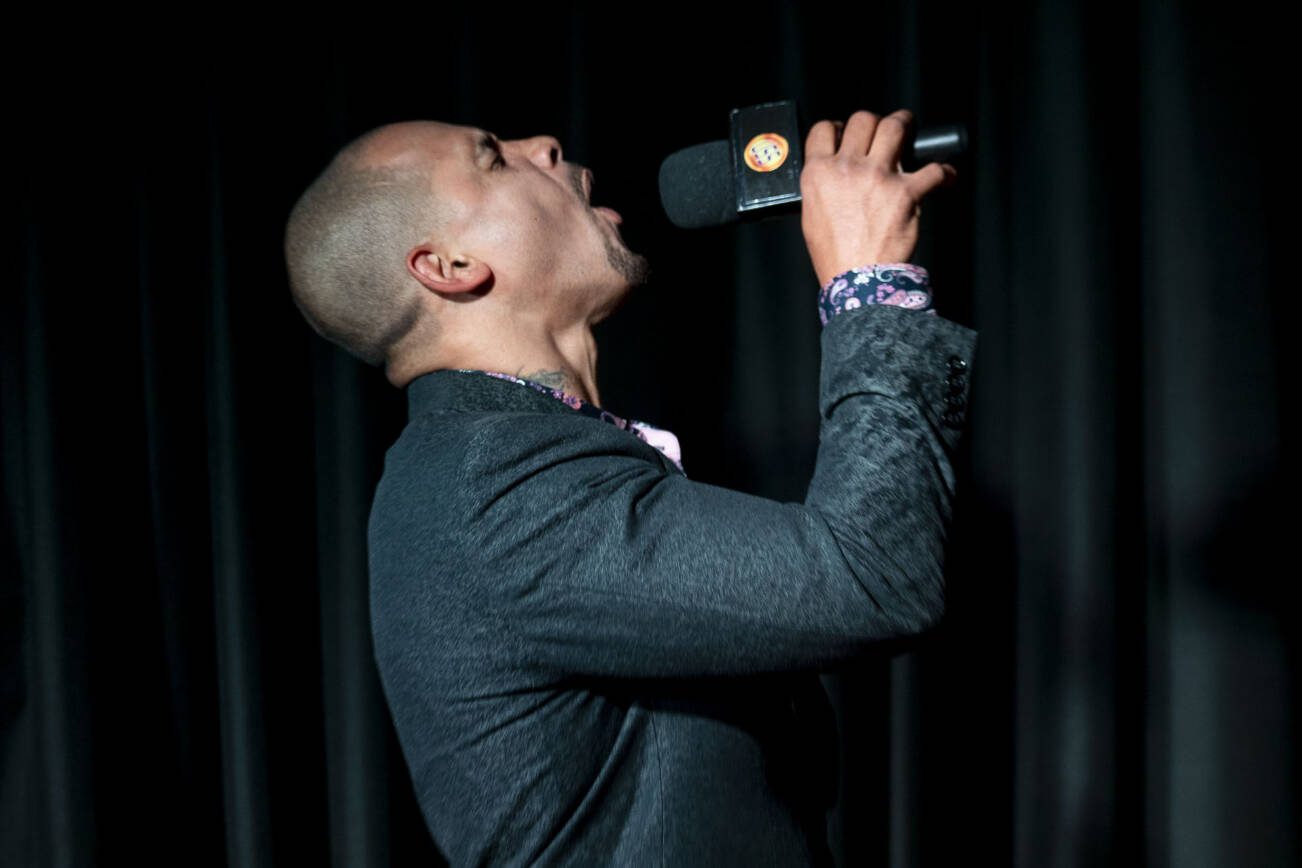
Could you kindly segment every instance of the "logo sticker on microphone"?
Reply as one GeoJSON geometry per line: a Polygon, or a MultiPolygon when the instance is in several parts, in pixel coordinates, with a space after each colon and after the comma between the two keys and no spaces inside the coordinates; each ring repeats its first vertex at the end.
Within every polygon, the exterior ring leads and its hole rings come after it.
{"type": "Polygon", "coordinates": [[[781,167],[791,151],[787,139],[775,132],[758,134],[748,142],[743,153],[744,159],[748,167],[757,172],[771,172],[781,167]]]}

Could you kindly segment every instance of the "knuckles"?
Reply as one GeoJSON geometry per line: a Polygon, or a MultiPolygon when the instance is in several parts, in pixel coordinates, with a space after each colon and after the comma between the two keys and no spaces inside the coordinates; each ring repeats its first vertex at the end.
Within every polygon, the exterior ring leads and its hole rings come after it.
{"type": "Polygon", "coordinates": [[[800,176],[800,183],[802,190],[809,186],[828,186],[842,189],[852,186],[880,184],[889,180],[892,174],[882,167],[861,159],[847,159],[841,155],[818,155],[806,158],[800,176]]]}

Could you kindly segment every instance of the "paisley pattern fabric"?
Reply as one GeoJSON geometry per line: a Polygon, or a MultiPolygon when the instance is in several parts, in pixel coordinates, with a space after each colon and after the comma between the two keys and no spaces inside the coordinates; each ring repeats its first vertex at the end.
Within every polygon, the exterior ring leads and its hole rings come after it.
{"type": "MultiPolygon", "coordinates": [[[[938,312],[933,308],[928,272],[924,268],[907,263],[892,263],[861,266],[836,276],[821,288],[818,302],[820,320],[824,325],[843,311],[855,309],[867,304],[892,304],[934,315],[938,312]]],[[[456,369],[463,372],[480,373],[534,388],[559,400],[583,414],[615,425],[634,434],[666,455],[679,469],[683,470],[680,441],[672,432],[635,419],[626,419],[594,405],[577,396],[539,382],[500,372],[471,369],[456,369]]]]}
{"type": "Polygon", "coordinates": [[[843,311],[858,308],[866,304],[890,304],[924,312],[933,315],[938,315],[933,306],[928,272],[924,268],[907,263],[891,263],[861,266],[835,276],[822,287],[819,297],[820,320],[824,325],[843,311]]]}

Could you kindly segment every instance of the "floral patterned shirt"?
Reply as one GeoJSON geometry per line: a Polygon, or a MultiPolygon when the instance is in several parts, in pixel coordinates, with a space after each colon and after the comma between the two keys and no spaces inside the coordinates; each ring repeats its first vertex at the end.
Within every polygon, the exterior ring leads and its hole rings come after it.
{"type": "MultiPolygon", "coordinates": [[[[924,268],[907,263],[892,263],[862,266],[836,275],[821,288],[818,301],[818,312],[823,325],[846,310],[852,310],[867,304],[891,304],[933,315],[938,315],[933,306],[928,272],[924,268]]],[[[679,439],[670,431],[636,419],[620,417],[577,396],[541,383],[501,372],[472,369],[455,369],[464,372],[480,373],[530,387],[556,398],[582,414],[607,422],[632,433],[659,450],[682,471],[683,466],[679,439]]]]}

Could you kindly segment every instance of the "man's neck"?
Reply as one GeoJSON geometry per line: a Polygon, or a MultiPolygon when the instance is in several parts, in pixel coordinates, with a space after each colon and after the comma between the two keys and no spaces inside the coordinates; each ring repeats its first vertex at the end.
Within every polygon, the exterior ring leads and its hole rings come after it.
{"type": "Polygon", "coordinates": [[[482,370],[495,370],[551,387],[581,398],[597,406],[601,406],[595,383],[595,370],[592,382],[588,382],[563,368],[543,368],[530,372],[522,367],[516,370],[502,370],[498,368],[476,368],[482,370]]]}
{"type": "Polygon", "coordinates": [[[541,383],[576,396],[597,406],[601,406],[596,377],[597,347],[589,325],[582,324],[554,333],[526,328],[518,324],[505,323],[478,333],[491,335],[491,340],[458,341],[455,345],[444,346],[436,359],[427,364],[415,364],[412,369],[422,373],[438,369],[470,369],[500,372],[541,383]]]}

